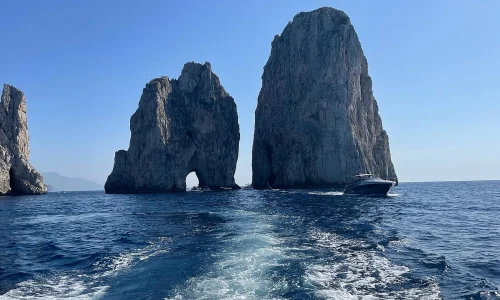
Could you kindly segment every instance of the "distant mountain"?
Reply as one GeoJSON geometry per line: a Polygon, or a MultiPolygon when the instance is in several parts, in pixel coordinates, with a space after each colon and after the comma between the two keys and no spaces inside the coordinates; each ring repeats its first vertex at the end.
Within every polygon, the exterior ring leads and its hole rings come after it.
{"type": "Polygon", "coordinates": [[[63,176],[55,172],[42,172],[43,182],[47,185],[51,187],[49,191],[82,191],[103,190],[103,185],[98,184],[95,182],[90,180],[79,178],[72,178],[63,176]]]}

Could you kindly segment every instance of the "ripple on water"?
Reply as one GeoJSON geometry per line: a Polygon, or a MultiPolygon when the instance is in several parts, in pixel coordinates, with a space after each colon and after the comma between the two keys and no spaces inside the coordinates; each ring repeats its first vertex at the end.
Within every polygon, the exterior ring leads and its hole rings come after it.
{"type": "Polygon", "coordinates": [[[0,294],[0,299],[125,299],[129,298],[180,299],[426,299],[498,299],[500,283],[500,200],[500,182],[471,182],[467,183],[429,183],[401,184],[386,198],[343,197],[339,191],[320,190],[263,191],[251,190],[226,193],[195,193],[144,195],[105,195],[101,193],[74,193],[3,199],[0,203],[0,294]]]}

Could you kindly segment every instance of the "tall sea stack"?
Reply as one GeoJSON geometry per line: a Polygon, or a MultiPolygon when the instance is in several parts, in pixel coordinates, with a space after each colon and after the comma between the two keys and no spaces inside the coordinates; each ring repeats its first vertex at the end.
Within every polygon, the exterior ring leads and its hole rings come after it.
{"type": "Polygon", "coordinates": [[[0,110],[0,195],[34,195],[45,194],[47,190],[43,182],[43,177],[29,164],[29,140],[27,124],[27,112],[25,95],[21,91],[10,85],[4,85],[1,97],[0,110]]]}
{"type": "Polygon", "coordinates": [[[186,191],[186,176],[191,172],[196,172],[200,186],[207,186],[217,189],[223,187],[237,188],[234,178],[238,154],[240,137],[236,104],[233,99],[220,84],[219,79],[211,70],[211,66],[208,62],[204,64],[186,63],[178,80],[163,77],[151,80],[143,90],[138,109],[132,116],[130,121],[131,139],[128,151],[122,150],[116,152],[114,167],[105,184],[105,193],[145,193],[186,191]]]}
{"type": "Polygon", "coordinates": [[[252,164],[253,174],[253,187],[258,188],[268,188],[335,187],[344,186],[353,175],[360,172],[369,172],[385,179],[397,180],[390,154],[388,136],[383,129],[376,101],[373,96],[371,79],[368,73],[368,65],[356,33],[347,15],[343,12],[332,8],[324,7],[311,12],[298,13],[280,35],[274,38],[270,55],[262,76],[262,85],[255,114],[255,127],[252,164]]]}

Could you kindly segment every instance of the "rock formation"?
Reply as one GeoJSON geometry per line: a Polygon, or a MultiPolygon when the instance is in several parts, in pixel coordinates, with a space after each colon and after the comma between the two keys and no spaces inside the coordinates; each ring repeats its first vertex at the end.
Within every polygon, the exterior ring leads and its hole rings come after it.
{"type": "Polygon", "coordinates": [[[208,62],[203,65],[196,63],[186,63],[178,80],[163,77],[151,80],[143,90],[138,109],[132,116],[130,121],[131,139],[128,151],[120,150],[115,153],[114,167],[105,184],[105,193],[173,192],[186,190],[186,176],[192,171],[196,172],[200,185],[215,188],[225,187],[238,188],[234,179],[239,147],[239,128],[236,104],[233,99],[222,87],[217,76],[212,71],[208,62]]]}
{"type": "Polygon", "coordinates": [[[382,123],[372,91],[372,82],[368,72],[368,65],[356,33],[348,17],[344,12],[331,8],[324,7],[311,12],[299,13],[286,27],[281,35],[274,38],[271,53],[263,72],[261,89],[255,114],[255,127],[252,164],[253,174],[253,187],[258,188],[291,188],[327,186],[343,186],[357,172],[370,172],[383,178],[397,180],[390,155],[388,136],[382,127],[382,123]]]}
{"type": "Polygon", "coordinates": [[[27,117],[26,100],[24,94],[19,90],[9,85],[4,85],[0,106],[0,195],[32,195],[43,194],[47,192],[42,176],[29,164],[29,141],[27,125],[27,117]]]}

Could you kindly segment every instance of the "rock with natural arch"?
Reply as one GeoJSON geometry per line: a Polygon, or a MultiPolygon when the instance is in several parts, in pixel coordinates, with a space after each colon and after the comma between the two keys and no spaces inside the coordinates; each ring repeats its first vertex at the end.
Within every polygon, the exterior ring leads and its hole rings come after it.
{"type": "Polygon", "coordinates": [[[238,155],[240,138],[238,121],[237,108],[233,98],[226,92],[213,72],[209,63],[201,64],[191,62],[185,64],[179,79],[170,79],[166,77],[157,78],[150,81],[143,90],[138,109],[132,116],[130,121],[131,137],[129,149],[116,151],[114,167],[105,184],[105,193],[145,193],[186,191],[186,176],[192,172],[196,173],[200,186],[207,186],[213,189],[228,188],[237,188],[234,177],[238,155]]]}

